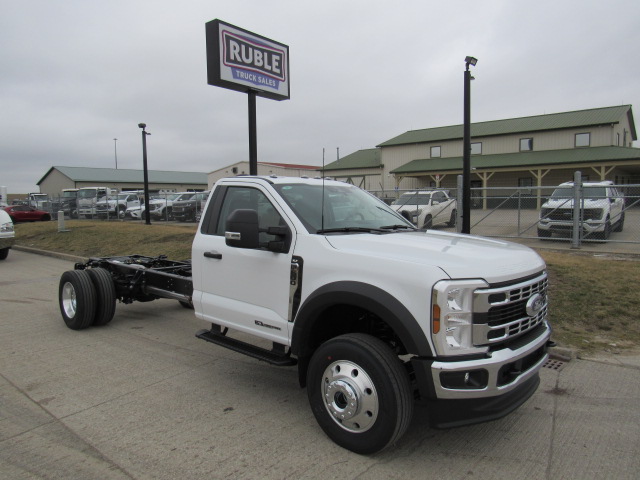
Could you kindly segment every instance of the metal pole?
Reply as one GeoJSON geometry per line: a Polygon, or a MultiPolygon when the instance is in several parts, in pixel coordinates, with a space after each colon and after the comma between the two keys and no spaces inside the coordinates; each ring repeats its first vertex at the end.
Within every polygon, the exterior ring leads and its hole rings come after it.
{"type": "Polygon", "coordinates": [[[115,164],[115,168],[118,169],[117,156],[117,138],[114,138],[114,148],[115,164]]]}
{"type": "Polygon", "coordinates": [[[470,143],[470,90],[471,74],[468,62],[464,74],[464,103],[463,148],[463,178],[462,217],[462,226],[461,233],[470,234],[470,152],[471,148],[470,143]]]}
{"type": "MultiPolygon", "coordinates": [[[[462,175],[457,175],[457,199],[463,199],[463,182],[462,175]]],[[[457,211],[456,230],[457,233],[461,233],[462,225],[462,212],[463,210],[460,204],[457,211]]]]}
{"type": "Polygon", "coordinates": [[[571,249],[576,249],[581,247],[581,232],[582,226],[581,209],[582,187],[582,182],[581,171],[575,171],[574,174],[573,201],[573,214],[572,237],[571,249]]]}
{"type": "Polygon", "coordinates": [[[248,93],[248,102],[249,124],[249,171],[250,175],[258,175],[257,162],[257,132],[256,109],[256,92],[251,89],[248,93]]]}
{"type": "Polygon", "coordinates": [[[149,197],[148,178],[147,159],[146,136],[151,134],[146,132],[146,124],[142,123],[138,125],[142,130],[143,160],[144,191],[145,207],[145,222],[147,225],[151,225],[150,218],[149,197]]]}

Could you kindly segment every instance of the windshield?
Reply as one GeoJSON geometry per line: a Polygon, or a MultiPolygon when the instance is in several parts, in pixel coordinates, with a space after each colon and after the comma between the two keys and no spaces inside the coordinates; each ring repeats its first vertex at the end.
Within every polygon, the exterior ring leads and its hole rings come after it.
{"type": "Polygon", "coordinates": [[[95,197],[97,193],[97,189],[89,189],[85,190],[79,190],[78,193],[78,198],[93,198],[95,197]]]}
{"type": "Polygon", "coordinates": [[[305,226],[309,232],[313,233],[336,229],[343,231],[351,229],[356,230],[387,229],[395,227],[415,229],[413,225],[390,208],[382,201],[357,187],[348,184],[340,185],[279,184],[274,186],[305,226]]]}
{"type": "MultiPolygon", "coordinates": [[[[606,198],[606,187],[583,187],[583,193],[585,198],[594,199],[599,199],[606,198]]],[[[568,199],[573,198],[574,193],[572,188],[563,187],[555,189],[551,197],[555,199],[568,199]]]]}
{"type": "Polygon", "coordinates": [[[62,194],[63,198],[76,198],[77,194],[77,192],[75,191],[63,191],[62,194]]]}
{"type": "Polygon", "coordinates": [[[403,194],[396,200],[391,205],[420,205],[424,206],[429,204],[431,198],[431,194],[416,194],[411,193],[407,194],[403,194]]]}

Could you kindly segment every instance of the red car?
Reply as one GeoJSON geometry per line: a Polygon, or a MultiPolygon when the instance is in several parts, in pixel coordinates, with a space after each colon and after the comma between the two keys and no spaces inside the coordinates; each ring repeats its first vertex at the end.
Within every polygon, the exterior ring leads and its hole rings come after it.
{"type": "Polygon", "coordinates": [[[14,223],[21,222],[44,221],[48,221],[52,219],[48,212],[36,209],[32,207],[24,205],[13,206],[5,207],[4,209],[9,215],[14,223]]]}

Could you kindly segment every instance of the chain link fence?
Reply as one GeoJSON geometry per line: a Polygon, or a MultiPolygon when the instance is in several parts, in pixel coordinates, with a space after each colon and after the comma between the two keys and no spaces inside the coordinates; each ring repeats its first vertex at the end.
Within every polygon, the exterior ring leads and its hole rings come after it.
{"type": "MultiPolygon", "coordinates": [[[[61,211],[65,219],[83,219],[113,221],[145,221],[144,192],[121,192],[95,198],[90,198],[82,200],[72,196],[41,196],[36,199],[28,198],[15,203],[28,206],[49,213],[52,220],[57,220],[61,211]]],[[[150,194],[150,219],[156,221],[194,222],[199,221],[209,192],[189,192],[180,194],[174,193],[158,193],[150,194]]]]}
{"type": "MultiPolygon", "coordinates": [[[[519,187],[471,188],[471,234],[489,237],[530,240],[538,242],[566,242],[573,248],[579,248],[583,245],[609,243],[640,245],[640,184],[604,184],[600,182],[582,182],[578,180],[561,186],[541,187],[519,187]]],[[[462,209],[460,200],[461,194],[457,189],[426,188],[418,190],[370,191],[396,209],[402,198],[419,193],[425,198],[426,193],[443,191],[456,200],[457,219],[454,226],[441,222],[434,222],[431,228],[449,231],[460,231],[462,209]]],[[[412,205],[414,212],[424,207],[412,205]]]]}

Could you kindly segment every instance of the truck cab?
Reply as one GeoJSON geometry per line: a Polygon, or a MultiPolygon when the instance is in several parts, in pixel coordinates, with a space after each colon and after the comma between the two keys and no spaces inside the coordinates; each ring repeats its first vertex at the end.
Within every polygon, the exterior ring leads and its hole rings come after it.
{"type": "MultiPolygon", "coordinates": [[[[512,243],[435,231],[418,231],[412,223],[376,198],[354,186],[334,181],[269,177],[235,177],[217,182],[211,194],[192,247],[193,302],[196,316],[212,324],[213,337],[221,329],[233,329],[273,342],[274,351],[289,352],[298,362],[300,383],[307,386],[315,417],[332,440],[359,453],[379,450],[394,438],[381,439],[371,433],[383,413],[383,397],[398,387],[402,393],[393,400],[395,408],[415,397],[431,405],[433,425],[444,427],[497,418],[516,408],[536,390],[550,334],[547,318],[547,277],[544,261],[531,249],[512,243]],[[395,387],[376,379],[391,360],[395,387]],[[374,358],[369,358],[363,350],[374,350],[374,358]],[[348,367],[352,374],[338,373],[348,367]]],[[[387,419],[395,428],[406,429],[404,419],[387,419]]]]}

